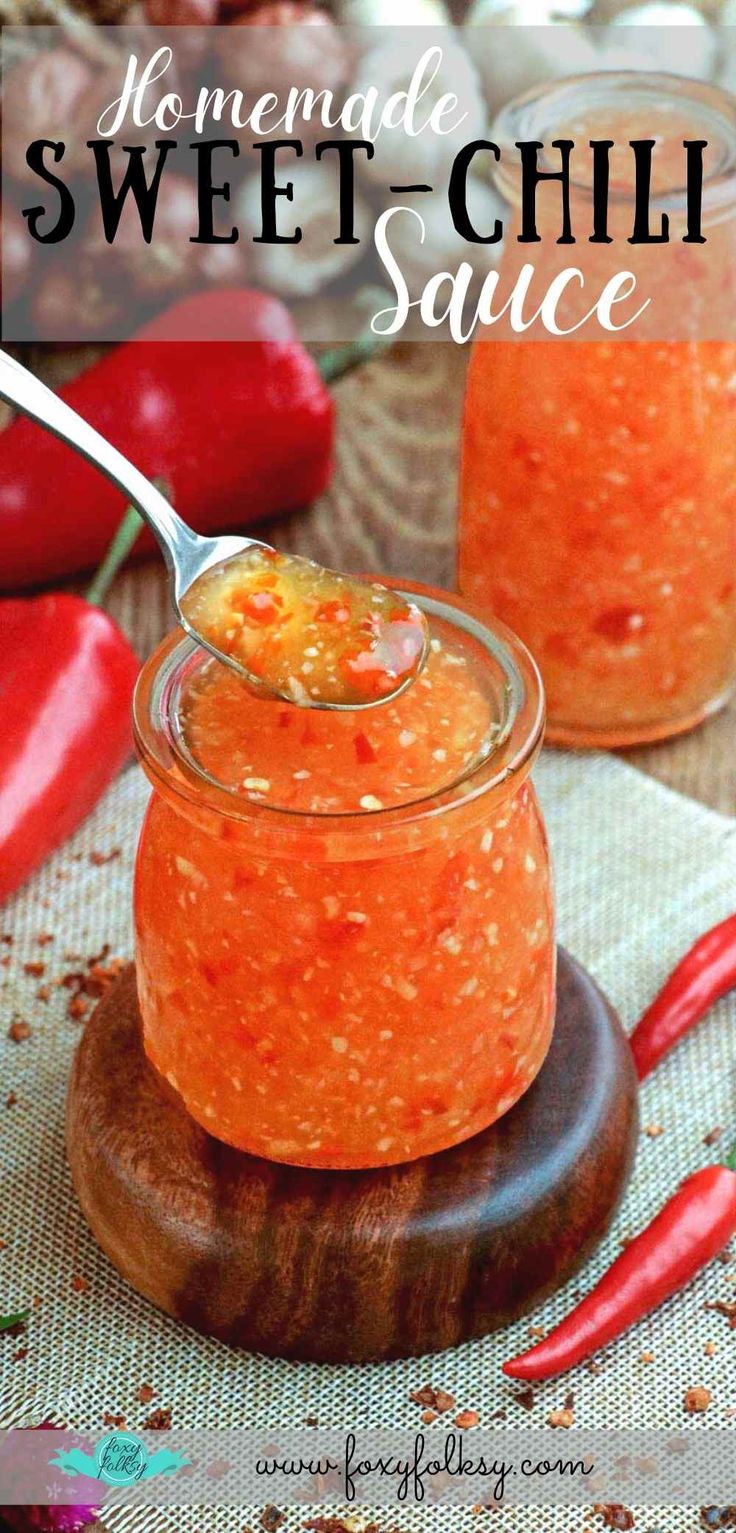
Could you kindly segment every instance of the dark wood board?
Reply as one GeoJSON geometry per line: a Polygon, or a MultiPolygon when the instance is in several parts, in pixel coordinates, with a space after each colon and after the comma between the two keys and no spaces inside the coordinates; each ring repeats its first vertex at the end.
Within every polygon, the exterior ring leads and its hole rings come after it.
{"type": "Polygon", "coordinates": [[[356,1362],[437,1351],[501,1327],[555,1290],[584,1260],[606,1229],[627,1183],[637,1132],[637,1089],[628,1043],[612,1008],[584,970],[561,949],[556,1030],[547,1060],[531,1091],[498,1124],[459,1147],[397,1168],[358,1172],[304,1171],[248,1156],[221,1144],[197,1126],[144,1059],[132,965],[98,1005],[77,1052],[68,1095],[67,1148],[75,1187],[90,1228],[117,1268],[140,1293],[184,1323],[250,1350],[300,1359],[356,1362]]]}

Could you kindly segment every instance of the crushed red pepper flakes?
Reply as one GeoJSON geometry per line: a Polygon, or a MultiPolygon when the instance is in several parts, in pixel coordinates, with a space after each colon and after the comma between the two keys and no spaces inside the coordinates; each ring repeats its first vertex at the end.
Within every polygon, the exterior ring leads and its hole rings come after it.
{"type": "Polygon", "coordinates": [[[91,866],[96,867],[104,866],[121,857],[122,853],[122,848],[118,846],[112,848],[106,852],[98,850],[92,850],[89,854],[89,862],[91,866]]]}
{"type": "Polygon", "coordinates": [[[24,973],[32,977],[40,978],[45,974],[46,968],[46,964],[41,961],[35,960],[33,961],[28,961],[23,964],[23,969],[24,973]]]}
{"type": "Polygon", "coordinates": [[[523,1408],[530,1411],[535,1405],[535,1396],[532,1388],[527,1388],[513,1395],[514,1401],[523,1408]]]}
{"type": "MultiPolygon", "coordinates": [[[[82,1020],[88,1013],[90,1001],[97,1000],[106,992],[119,975],[124,965],[124,960],[118,957],[109,959],[109,944],[105,944],[102,950],[89,958],[86,962],[86,968],[73,970],[62,976],[58,983],[64,988],[72,992],[67,1008],[68,1014],[73,1020],[82,1020]]],[[[67,961],[79,961],[78,955],[67,955],[67,961]]]]}
{"type": "Polygon", "coordinates": [[[136,1396],[139,1403],[143,1405],[148,1405],[155,1397],[155,1392],[153,1388],[150,1384],[142,1384],[137,1391],[136,1396]]]}
{"type": "Polygon", "coordinates": [[[285,1520],[285,1516],[274,1505],[270,1505],[265,1508],[260,1517],[260,1526],[268,1533],[276,1533],[276,1530],[281,1527],[285,1520]]]}
{"type": "Polygon", "coordinates": [[[42,932],[37,934],[34,939],[37,945],[38,945],[43,947],[56,940],[54,934],[49,932],[42,932]]]}
{"type": "Polygon", "coordinates": [[[117,1429],[124,1429],[127,1423],[124,1415],[108,1411],[104,1411],[102,1419],[103,1425],[107,1427],[111,1427],[117,1429]]]}
{"type": "Polygon", "coordinates": [[[713,1311],[725,1317],[729,1322],[731,1329],[736,1329],[736,1301],[726,1301],[718,1300],[705,1303],[704,1308],[707,1311],[713,1311]]]}
{"type": "Polygon", "coordinates": [[[12,1325],[5,1328],[3,1332],[3,1336],[9,1338],[18,1338],[26,1334],[26,1325],[25,1321],[19,1320],[12,1325]]]}
{"type": "Polygon", "coordinates": [[[89,1289],[89,1282],[82,1274],[75,1274],[72,1278],[71,1285],[74,1292],[81,1293],[86,1293],[89,1289]]]}
{"type": "Polygon", "coordinates": [[[663,1125],[656,1123],[650,1123],[645,1126],[644,1131],[645,1135],[651,1139],[656,1139],[662,1136],[665,1130],[663,1125]]]}
{"type": "Polygon", "coordinates": [[[567,1407],[551,1411],[547,1419],[547,1424],[552,1428],[560,1428],[567,1429],[573,1426],[574,1422],[574,1413],[572,1409],[567,1407]]]}
{"type": "Polygon", "coordinates": [[[457,1414],[454,1419],[454,1425],[461,1430],[469,1430],[479,1425],[480,1417],[477,1411],[470,1409],[464,1409],[457,1414]]]}
{"type": "Polygon", "coordinates": [[[17,1019],[12,1022],[8,1030],[8,1038],[15,1043],[18,1044],[28,1039],[32,1034],[32,1029],[29,1023],[23,1020],[17,1019]]]}
{"type": "Polygon", "coordinates": [[[626,1533],[635,1526],[635,1519],[632,1512],[622,1504],[594,1504],[594,1512],[600,1516],[605,1526],[614,1530],[618,1533],[626,1533]]]}
{"type": "MultiPolygon", "coordinates": [[[[307,1521],[301,1526],[310,1533],[357,1533],[355,1522],[346,1522],[342,1518],[333,1516],[318,1516],[307,1521]]],[[[360,1533],[382,1533],[377,1524],[371,1523],[363,1527],[360,1533]]],[[[392,1533],[392,1530],[387,1529],[385,1533],[392,1533]]],[[[400,1533],[394,1528],[393,1533],[400,1533]]]]}
{"type": "Polygon", "coordinates": [[[421,1417],[422,1424],[427,1425],[433,1424],[438,1418],[437,1412],[430,1409],[427,1409],[422,1412],[421,1417]]]}
{"type": "Polygon", "coordinates": [[[17,1095],[14,1091],[10,1091],[6,1099],[6,1107],[11,1108],[16,1105],[18,1100],[17,1095]]]}
{"type": "Polygon", "coordinates": [[[441,1414],[455,1408],[456,1404],[455,1397],[442,1388],[436,1388],[430,1385],[425,1385],[410,1394],[410,1398],[412,1402],[441,1414]]]}
{"type": "Polygon", "coordinates": [[[718,1143],[723,1136],[724,1130],[722,1126],[716,1126],[703,1136],[703,1143],[706,1147],[710,1147],[718,1143]]]}
{"type": "Polygon", "coordinates": [[[232,1467],[225,1459],[215,1460],[215,1461],[206,1468],[205,1473],[208,1479],[212,1480],[216,1483],[226,1478],[232,1467]]]}
{"type": "Polygon", "coordinates": [[[683,1403],[687,1414],[699,1414],[707,1410],[711,1403],[712,1399],[711,1391],[703,1386],[694,1386],[686,1390],[683,1403]]]}
{"type": "Polygon", "coordinates": [[[10,933],[4,933],[0,938],[0,942],[8,946],[12,946],[14,942],[14,936],[10,933]]]}
{"type": "Polygon", "coordinates": [[[157,1407],[143,1423],[143,1430],[169,1430],[171,1427],[172,1411],[172,1407],[157,1407]]]}

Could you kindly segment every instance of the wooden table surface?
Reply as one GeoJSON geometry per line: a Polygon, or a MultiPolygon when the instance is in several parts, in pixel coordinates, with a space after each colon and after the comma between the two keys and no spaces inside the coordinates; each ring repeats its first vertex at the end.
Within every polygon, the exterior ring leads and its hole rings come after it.
{"type": "MultiPolygon", "coordinates": [[[[280,547],[338,566],[403,575],[441,585],[453,585],[459,432],[467,351],[449,344],[407,343],[334,385],[339,417],[335,474],[328,492],[306,510],[266,529],[280,547]]],[[[736,813],[736,699],[728,709],[690,734],[672,742],[625,753],[634,765],[672,787],[728,814],[736,813]]],[[[162,565],[157,561],[124,573],[117,581],[108,604],[144,656],[172,625],[162,565]]]]}

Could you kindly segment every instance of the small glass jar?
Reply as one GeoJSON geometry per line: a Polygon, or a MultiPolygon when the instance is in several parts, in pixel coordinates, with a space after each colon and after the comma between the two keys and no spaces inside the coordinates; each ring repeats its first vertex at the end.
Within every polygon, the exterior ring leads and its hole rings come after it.
{"type": "Polygon", "coordinates": [[[625,267],[635,272],[641,296],[656,295],[648,313],[624,337],[477,341],[470,360],[465,410],[459,548],[459,588],[486,616],[497,615],[521,635],[540,666],[547,698],[547,738],[564,745],[610,747],[656,740],[690,728],[725,702],[736,680],[736,355],[733,322],[736,233],[736,102],[722,91],[675,77],[614,73],[555,83],[508,105],[493,128],[492,139],[509,148],[497,180],[512,206],[500,277],[512,280],[523,260],[535,264],[542,294],[553,273],[574,264],[591,280],[583,306],[592,305],[607,277],[625,267]],[[591,245],[590,185],[576,184],[570,198],[575,245],[560,248],[560,187],[550,182],[539,190],[541,245],[519,245],[519,187],[509,171],[515,141],[552,141],[560,136],[585,146],[592,137],[613,139],[608,245],[591,245]],[[670,244],[628,245],[633,219],[632,138],[651,138],[657,129],[650,228],[669,216],[670,244]],[[684,137],[708,140],[703,202],[704,245],[685,243],[684,137]]]}
{"type": "MultiPolygon", "coordinates": [[[[544,828],[529,775],[543,736],[543,698],[537,669],[523,646],[500,626],[484,627],[458,599],[410,587],[431,622],[433,655],[415,693],[366,713],[336,715],[251,699],[229,672],[180,635],[169,637],[144,666],[134,704],[139,756],[154,788],[140,838],[135,887],[137,973],[147,1057],[207,1132],[253,1154],[297,1165],[352,1168],[398,1163],[440,1150],[472,1136],[506,1112],[531,1084],[547,1054],[554,1018],[555,944],[549,858],[544,828]],[[300,792],[325,764],[348,800],[353,777],[358,812],[307,812],[264,800],[270,782],[249,776],[247,794],[205,765],[202,731],[186,724],[193,697],[205,695],[209,721],[227,706],[218,686],[229,689],[227,707],[255,709],[255,740],[278,739],[276,770],[300,792]],[[458,668],[457,708],[465,707],[471,684],[491,720],[482,748],[464,770],[427,794],[418,783],[396,807],[378,805],[376,773],[397,782],[396,754],[418,748],[406,709],[421,710],[435,773],[444,754],[461,746],[452,713],[453,664],[458,668]],[[431,677],[442,662],[442,689],[431,677]],[[367,771],[374,791],[362,792],[367,771]]],[[[217,749],[239,735],[224,723],[206,726],[217,749]]]]}

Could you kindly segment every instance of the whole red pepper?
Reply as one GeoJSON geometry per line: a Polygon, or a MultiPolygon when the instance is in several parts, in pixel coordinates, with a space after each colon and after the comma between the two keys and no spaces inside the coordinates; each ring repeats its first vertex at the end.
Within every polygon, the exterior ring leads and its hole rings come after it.
{"type": "MultiPolygon", "coordinates": [[[[220,531],[303,506],[324,490],[331,473],[334,407],[317,364],[302,346],[287,309],[274,297],[246,289],[205,292],[182,300],[60,390],[62,397],[148,476],[166,479],[179,514],[199,532],[220,531]],[[200,330],[203,340],[172,340],[178,333],[194,337],[200,330]]],[[[26,418],[18,418],[0,436],[0,584],[5,590],[56,579],[97,564],[125,506],[121,493],[82,458],[26,418]]],[[[155,546],[148,530],[140,539],[140,553],[155,546]]]]}
{"type": "Polygon", "coordinates": [[[736,985],[736,913],[701,936],[679,963],[661,990],[641,1018],[630,1038],[630,1042],[639,1079],[644,1079],[662,1058],[714,1003],[736,985]]]}
{"type": "Polygon", "coordinates": [[[723,1249],[736,1230],[736,1172],[732,1159],[728,1163],[699,1170],[686,1180],[650,1225],[629,1243],[595,1287],[565,1319],[531,1349],[503,1365],[503,1371],[512,1378],[528,1381],[542,1380],[562,1372],[590,1357],[684,1286],[708,1262],[723,1249]]]}
{"type": "Polygon", "coordinates": [[[126,517],[100,575],[86,597],[56,592],[31,599],[16,598],[0,601],[0,713],[3,725],[0,735],[0,902],[7,898],[85,818],[132,750],[131,703],[139,666],[137,655],[113,619],[95,605],[141,525],[136,512],[126,517]]]}

